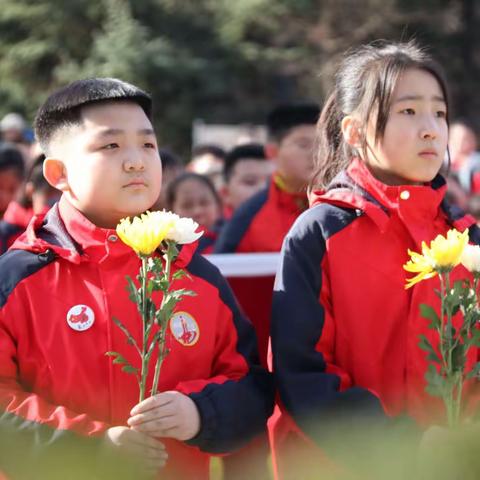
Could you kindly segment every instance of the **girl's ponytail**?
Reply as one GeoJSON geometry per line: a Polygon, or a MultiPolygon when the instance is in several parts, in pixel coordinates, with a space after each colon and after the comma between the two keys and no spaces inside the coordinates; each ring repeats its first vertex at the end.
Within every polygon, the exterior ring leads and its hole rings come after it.
{"type": "Polygon", "coordinates": [[[341,128],[342,113],[338,106],[336,90],[328,98],[323,107],[317,126],[317,155],[310,185],[310,189],[318,188],[325,189],[332,179],[342,170],[347,166],[349,160],[344,153],[344,143],[341,128]]]}

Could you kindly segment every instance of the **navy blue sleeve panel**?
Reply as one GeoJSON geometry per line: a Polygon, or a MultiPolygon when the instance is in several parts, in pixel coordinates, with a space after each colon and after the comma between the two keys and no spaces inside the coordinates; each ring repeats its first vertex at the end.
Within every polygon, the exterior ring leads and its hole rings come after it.
{"type": "Polygon", "coordinates": [[[231,219],[224,226],[215,244],[214,253],[234,253],[248,229],[254,218],[267,201],[269,189],[266,187],[242,204],[234,213],[231,219]]]}
{"type": "Polygon", "coordinates": [[[326,253],[326,241],[354,221],[357,215],[354,211],[326,204],[321,204],[303,213],[297,220],[284,241],[279,268],[276,277],[273,297],[271,333],[275,379],[282,403],[301,429],[321,445],[327,436],[324,426],[332,421],[333,430],[341,423],[354,425],[357,418],[364,417],[385,418],[379,399],[367,390],[355,387],[339,392],[340,379],[337,375],[326,372],[326,363],[322,354],[315,349],[322,334],[325,318],[325,311],[319,300],[322,287],[322,262],[326,253]]]}
{"type": "Polygon", "coordinates": [[[480,245],[480,229],[478,225],[474,225],[469,228],[469,241],[472,243],[476,245],[480,245]]]}
{"type": "Polygon", "coordinates": [[[0,309],[4,306],[11,292],[15,289],[16,285],[24,279],[33,274],[50,263],[55,259],[55,254],[50,250],[44,253],[39,254],[22,250],[10,250],[0,257],[0,309]]]}
{"type": "Polygon", "coordinates": [[[195,402],[199,410],[202,421],[202,427],[198,435],[187,443],[198,447],[202,450],[212,453],[226,453],[238,448],[245,444],[258,433],[265,431],[267,419],[273,411],[274,395],[274,388],[272,375],[260,366],[254,329],[250,322],[243,315],[230,288],[218,269],[207,260],[196,253],[187,268],[190,274],[201,278],[213,285],[218,289],[221,300],[232,312],[233,322],[238,336],[237,345],[237,351],[245,358],[249,368],[248,374],[238,381],[230,380],[222,384],[210,383],[203,390],[189,395],[195,402]]]}
{"type": "Polygon", "coordinates": [[[6,252],[8,248],[10,239],[15,235],[19,234],[23,229],[17,225],[12,224],[5,221],[0,221],[0,255],[6,252]]]}

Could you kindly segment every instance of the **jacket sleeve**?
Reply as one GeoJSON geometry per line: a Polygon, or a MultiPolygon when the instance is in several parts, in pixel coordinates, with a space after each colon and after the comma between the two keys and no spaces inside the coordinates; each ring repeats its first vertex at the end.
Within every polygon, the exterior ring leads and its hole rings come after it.
{"type": "Polygon", "coordinates": [[[62,433],[75,432],[84,435],[98,435],[104,432],[109,426],[104,423],[91,419],[87,415],[75,412],[59,405],[55,405],[38,395],[29,391],[20,384],[19,376],[16,343],[11,326],[12,321],[19,322],[20,308],[7,314],[7,305],[0,310],[0,412],[5,412],[0,419],[3,423],[8,418],[8,425],[23,430],[30,430],[39,442],[52,442],[62,437],[62,433]]]}
{"type": "Polygon", "coordinates": [[[252,325],[242,314],[228,285],[217,269],[209,264],[210,267],[215,269],[215,284],[219,292],[219,307],[217,311],[217,325],[216,352],[212,364],[212,373],[211,378],[179,383],[176,389],[189,395],[196,404],[201,416],[201,429],[198,435],[187,443],[210,453],[226,453],[238,448],[245,444],[258,433],[265,431],[267,418],[272,414],[274,395],[273,380],[268,372],[259,365],[255,334],[252,325]]]}
{"type": "Polygon", "coordinates": [[[375,417],[381,424],[385,418],[379,399],[368,390],[354,386],[348,373],[335,364],[334,348],[335,320],[332,316],[327,273],[322,266],[326,265],[326,240],[343,226],[348,219],[341,216],[329,218],[326,211],[329,206],[321,205],[306,212],[296,222],[287,236],[282,247],[281,260],[275,282],[272,311],[272,346],[274,373],[281,401],[284,407],[304,433],[323,446],[331,434],[340,432],[341,425],[350,432],[360,421],[371,422],[375,417]]]}

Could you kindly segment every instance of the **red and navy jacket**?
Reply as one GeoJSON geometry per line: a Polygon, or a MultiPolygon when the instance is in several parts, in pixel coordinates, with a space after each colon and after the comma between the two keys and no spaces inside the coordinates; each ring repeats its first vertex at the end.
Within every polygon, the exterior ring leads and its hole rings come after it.
{"type": "Polygon", "coordinates": [[[234,213],[232,217],[224,227],[215,246],[215,253],[230,253],[279,252],[285,236],[297,218],[307,207],[307,198],[305,193],[292,193],[280,188],[279,183],[274,175],[270,181],[268,186],[243,203],[234,213]]]}
{"type": "Polygon", "coordinates": [[[34,214],[32,209],[23,207],[19,203],[12,201],[8,206],[0,223],[0,255],[4,253],[14,242],[27,227],[34,214]]]}
{"type": "MultiPolygon", "coordinates": [[[[104,354],[108,351],[117,351],[134,366],[139,367],[139,356],[113,321],[113,317],[120,319],[135,338],[141,339],[142,329],[136,305],[128,298],[125,275],[135,278],[139,268],[139,258],[117,238],[115,231],[96,227],[63,199],[44,217],[35,217],[25,233],[0,260],[0,409],[18,418],[18,423],[34,430],[44,425],[54,428],[53,440],[73,432],[91,436],[101,435],[110,426],[125,425],[131,408],[138,402],[138,386],[134,376],[126,374],[104,354]],[[79,329],[78,322],[90,328],[79,329]]],[[[195,252],[195,244],[182,247],[173,269],[184,268],[191,276],[176,280],[175,286],[196,291],[196,297],[183,297],[169,323],[168,347],[170,351],[163,364],[159,391],[175,390],[191,396],[200,411],[201,427],[199,434],[188,442],[165,440],[170,459],[164,473],[180,478],[208,478],[209,453],[227,452],[242,445],[264,428],[272,409],[273,387],[268,373],[259,366],[253,328],[243,317],[231,292],[217,268],[195,252]]],[[[149,386],[154,374],[150,368],[149,386]]]]}
{"type": "MultiPolygon", "coordinates": [[[[284,238],[295,221],[307,206],[307,198],[305,193],[290,193],[279,187],[278,177],[273,176],[268,186],[256,194],[237,209],[220,234],[214,249],[214,253],[242,253],[265,252],[279,252],[284,238]]],[[[260,356],[263,366],[267,365],[267,354],[270,325],[270,318],[273,281],[272,276],[246,279],[228,279],[238,299],[246,314],[251,320],[257,333],[260,356]]]]}
{"type": "MultiPolygon", "coordinates": [[[[375,179],[361,161],[353,160],[346,172],[341,173],[325,192],[313,192],[313,205],[297,221],[285,239],[274,289],[271,332],[274,372],[284,414],[282,421],[321,445],[329,436],[326,432],[326,425],[337,425],[341,418],[353,426],[356,419],[379,418],[406,414],[421,423],[429,422],[444,410],[439,399],[434,399],[425,392],[426,353],[419,348],[419,335],[424,334],[435,346],[438,342],[435,331],[428,329],[428,322],[420,316],[420,303],[427,303],[440,311],[439,300],[434,291],[440,285],[438,276],[419,283],[408,290],[404,289],[407,273],[402,269],[408,258],[407,250],[420,251],[422,241],[428,242],[453,227],[461,231],[469,228],[471,242],[480,243],[480,232],[473,219],[444,202],[445,180],[439,175],[429,185],[413,186],[388,186],[375,179]]],[[[452,279],[470,276],[460,265],[452,273],[452,279]]],[[[472,349],[468,362],[471,366],[477,359],[478,352],[472,349]]],[[[288,429],[277,429],[284,435],[288,429]]]]}

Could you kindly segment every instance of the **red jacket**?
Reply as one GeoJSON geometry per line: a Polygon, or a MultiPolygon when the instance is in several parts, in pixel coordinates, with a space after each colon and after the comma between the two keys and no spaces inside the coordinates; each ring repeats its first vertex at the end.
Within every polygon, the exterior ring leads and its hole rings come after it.
{"type": "MultiPolygon", "coordinates": [[[[272,177],[268,187],[254,195],[236,210],[221,232],[215,246],[214,253],[242,253],[265,252],[279,252],[284,238],[296,219],[305,209],[307,205],[307,198],[305,193],[294,194],[281,189],[272,177]]],[[[271,303],[274,277],[258,277],[256,278],[234,278],[229,280],[241,305],[254,325],[258,338],[259,351],[262,364],[266,366],[270,321],[271,303]]]]}
{"type": "MultiPolygon", "coordinates": [[[[128,299],[125,276],[136,277],[140,260],[116,235],[114,231],[97,228],[63,199],[43,218],[38,216],[28,230],[0,260],[0,408],[38,425],[48,425],[58,431],[73,431],[87,435],[99,435],[112,425],[124,425],[131,409],[138,401],[138,387],[134,376],[125,374],[105,353],[112,350],[120,353],[136,367],[140,358],[111,318],[118,317],[137,339],[141,339],[141,324],[136,305],[128,299]],[[94,323],[84,330],[75,330],[79,318],[94,323]]],[[[178,280],[178,286],[194,290],[198,295],[182,299],[171,322],[168,340],[169,354],[163,364],[159,391],[176,390],[189,395],[199,408],[202,425],[199,434],[189,442],[166,441],[169,458],[167,472],[175,472],[175,478],[208,478],[208,452],[224,452],[244,443],[263,428],[271,410],[272,388],[268,374],[256,364],[256,347],[252,328],[243,318],[225,281],[216,268],[195,252],[194,244],[183,247],[174,267],[187,269],[191,277],[178,280]],[[186,326],[189,335],[183,336],[180,330],[186,326]],[[180,311],[187,321],[179,323],[180,311]]],[[[154,368],[149,372],[151,384],[154,368]]]]}
{"type": "MultiPolygon", "coordinates": [[[[301,432],[320,444],[328,435],[322,427],[339,417],[351,419],[387,413],[390,417],[407,413],[421,423],[434,419],[443,407],[439,399],[434,399],[425,392],[426,353],[418,347],[419,334],[423,333],[436,345],[435,332],[427,328],[429,322],[420,316],[419,305],[424,302],[440,310],[439,300],[433,290],[440,287],[438,277],[421,282],[407,291],[404,287],[407,274],[402,267],[408,259],[407,249],[421,251],[421,241],[428,242],[454,226],[461,231],[470,226],[470,241],[480,243],[480,233],[473,218],[456,211],[444,202],[445,182],[439,175],[427,186],[386,186],[375,179],[361,161],[354,160],[348,169],[337,177],[326,192],[315,192],[313,206],[299,218],[285,240],[274,292],[271,335],[275,377],[285,414],[277,427],[277,433],[286,436],[287,431],[299,427],[301,432]],[[289,421],[289,415],[295,420],[296,426],[289,421]]],[[[467,276],[468,272],[461,266],[454,271],[454,276],[467,276]]],[[[470,366],[476,361],[477,352],[471,350],[470,366]]]]}

